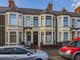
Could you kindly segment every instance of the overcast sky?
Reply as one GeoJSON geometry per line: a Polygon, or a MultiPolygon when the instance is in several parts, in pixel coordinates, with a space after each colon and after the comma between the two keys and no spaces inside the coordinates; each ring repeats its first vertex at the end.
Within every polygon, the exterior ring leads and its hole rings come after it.
{"type": "MultiPolygon", "coordinates": [[[[17,7],[30,8],[41,9],[45,9],[46,8],[48,4],[51,0],[14,0],[17,6],[17,7]]],[[[53,2],[53,10],[60,10],[64,7],[69,11],[73,11],[73,7],[72,6],[73,0],[53,0],[52,4],[53,2]]],[[[8,6],[8,0],[0,0],[0,6],[8,6]]]]}

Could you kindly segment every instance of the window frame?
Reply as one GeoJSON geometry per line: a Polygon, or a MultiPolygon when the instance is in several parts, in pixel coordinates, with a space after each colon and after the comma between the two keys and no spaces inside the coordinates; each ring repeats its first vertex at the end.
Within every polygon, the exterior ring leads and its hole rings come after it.
{"type": "Polygon", "coordinates": [[[46,16],[46,27],[51,27],[52,25],[52,17],[50,16],[46,16]]]}
{"type": "Polygon", "coordinates": [[[16,25],[17,25],[17,19],[16,21],[17,15],[15,14],[9,14],[9,25],[13,26],[16,25]],[[14,20],[14,24],[13,22],[14,20]],[[14,16],[11,16],[12,15],[14,16]],[[12,19],[13,18],[15,19],[12,19]]]}
{"type": "Polygon", "coordinates": [[[63,20],[64,18],[63,23],[63,25],[64,27],[68,27],[69,26],[68,21],[68,17],[64,17],[63,20]],[[67,19],[66,20],[66,18],[67,18],[67,19]]]}
{"type": "MultiPolygon", "coordinates": [[[[6,54],[12,54],[12,48],[0,48],[0,49],[6,49],[4,50],[10,49],[11,49],[11,51],[6,53],[0,53],[0,54],[4,55],[4,54],[8,55],[6,54]]],[[[1,52],[1,51],[0,50],[0,52],[1,52]]],[[[3,51],[3,50],[2,50],[2,51],[3,51]]]]}

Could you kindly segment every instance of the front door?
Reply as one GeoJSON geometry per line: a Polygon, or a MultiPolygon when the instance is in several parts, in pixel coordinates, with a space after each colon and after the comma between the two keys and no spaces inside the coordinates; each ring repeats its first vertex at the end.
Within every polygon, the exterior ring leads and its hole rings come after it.
{"type": "Polygon", "coordinates": [[[38,32],[34,32],[33,35],[33,39],[34,45],[38,45],[38,32]]]}

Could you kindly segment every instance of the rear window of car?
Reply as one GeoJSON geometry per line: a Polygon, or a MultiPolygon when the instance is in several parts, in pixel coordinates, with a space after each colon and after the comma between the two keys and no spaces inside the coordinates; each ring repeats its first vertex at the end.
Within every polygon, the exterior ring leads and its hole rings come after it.
{"type": "Polygon", "coordinates": [[[11,54],[12,53],[12,49],[10,48],[0,48],[0,54],[11,54]]]}
{"type": "Polygon", "coordinates": [[[13,48],[13,54],[26,54],[28,51],[24,49],[20,48],[13,48]]]}

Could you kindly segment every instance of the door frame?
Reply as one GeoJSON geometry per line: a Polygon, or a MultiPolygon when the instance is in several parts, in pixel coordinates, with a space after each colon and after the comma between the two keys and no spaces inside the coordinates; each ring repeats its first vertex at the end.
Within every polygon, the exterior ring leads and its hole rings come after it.
{"type": "Polygon", "coordinates": [[[35,46],[38,46],[38,31],[33,31],[33,43],[35,46]],[[36,35],[34,37],[35,32],[36,34],[37,32],[37,38],[34,38],[36,35]],[[36,40],[35,41],[35,39],[36,39],[36,40]]]}

